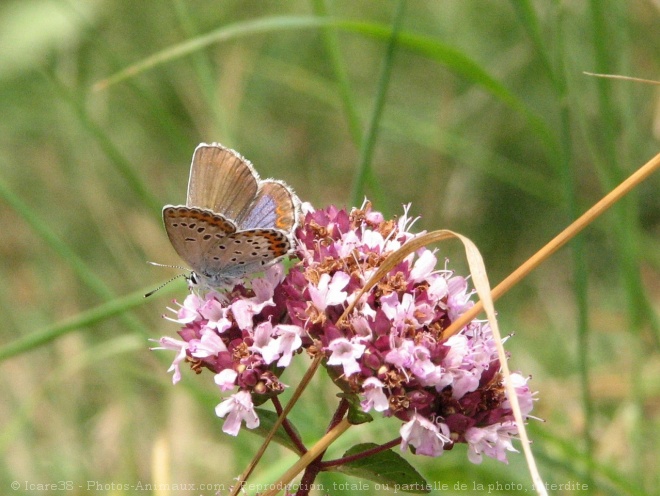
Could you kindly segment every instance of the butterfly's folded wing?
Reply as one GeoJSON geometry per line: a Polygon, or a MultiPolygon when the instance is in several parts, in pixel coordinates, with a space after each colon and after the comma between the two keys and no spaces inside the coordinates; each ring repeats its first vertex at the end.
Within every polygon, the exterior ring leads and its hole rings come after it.
{"type": "Polygon", "coordinates": [[[250,163],[236,152],[217,144],[206,144],[202,143],[196,149],[193,156],[188,187],[187,206],[205,209],[221,214],[226,218],[234,220],[246,216],[258,191],[258,176],[250,163]]]}
{"type": "Polygon", "coordinates": [[[173,247],[180,257],[195,271],[201,271],[207,253],[214,247],[236,231],[235,224],[220,215],[205,209],[166,205],[163,210],[163,219],[166,231],[173,247]]]}
{"type": "Polygon", "coordinates": [[[219,242],[214,242],[207,245],[207,249],[202,255],[202,268],[198,271],[209,278],[212,286],[216,285],[227,279],[238,278],[250,273],[257,272],[264,269],[277,259],[287,254],[291,247],[289,237],[284,233],[274,229],[255,229],[235,232],[219,242]]]}
{"type": "Polygon", "coordinates": [[[218,287],[233,279],[261,270],[291,251],[291,234],[297,224],[298,201],[293,192],[283,183],[273,180],[261,181],[249,162],[234,151],[217,144],[202,144],[195,149],[191,168],[186,206],[166,206],[163,210],[163,219],[168,236],[176,252],[199,276],[205,286],[218,287]]]}
{"type": "Polygon", "coordinates": [[[242,216],[235,219],[236,223],[240,230],[260,228],[273,228],[285,231],[290,232],[294,229],[297,222],[297,201],[294,193],[285,185],[278,181],[270,180],[260,182],[259,189],[250,208],[242,216]]]}

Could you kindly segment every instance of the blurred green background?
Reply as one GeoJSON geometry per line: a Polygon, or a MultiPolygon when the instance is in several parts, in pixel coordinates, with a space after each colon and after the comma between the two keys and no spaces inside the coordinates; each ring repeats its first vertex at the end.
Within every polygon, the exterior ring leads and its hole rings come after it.
{"type": "MultiPolygon", "coordinates": [[[[586,76],[583,71],[660,79],[659,3],[646,1],[500,2],[461,0],[391,2],[341,1],[167,1],[5,0],[0,4],[0,283],[2,400],[0,404],[1,494],[45,494],[35,484],[72,483],[50,494],[135,494],[123,484],[226,484],[245,467],[261,438],[243,430],[237,439],[224,435],[213,408],[221,399],[209,373],[197,376],[184,367],[182,382],[173,388],[167,369],[173,353],[149,350],[149,339],[175,335],[178,326],[160,318],[173,297],[182,300],[187,290],[179,281],[146,300],[140,296],[179,271],[146,265],[147,260],[178,265],[161,223],[161,205],[184,203],[191,154],[198,143],[217,141],[236,149],[253,162],[262,176],[283,179],[313,205],[359,206],[365,194],[388,216],[398,215],[408,202],[420,229],[450,228],[472,238],[481,249],[494,285],[619,182],[660,151],[660,106],[658,86],[586,76]],[[392,27],[401,21],[396,44],[390,42],[392,27]]],[[[589,490],[554,490],[553,494],[658,494],[660,379],[658,307],[660,303],[660,175],[656,174],[498,302],[502,331],[516,335],[507,342],[511,368],[530,375],[539,399],[533,413],[547,422],[530,421],[529,428],[541,474],[549,484],[583,483],[589,490]]],[[[429,481],[450,484],[445,494],[478,494],[474,484],[518,484],[499,494],[532,492],[522,454],[510,453],[508,466],[488,459],[479,467],[469,463],[462,445],[437,460],[405,455],[429,481]]],[[[337,392],[320,373],[292,417],[310,444],[322,435],[337,392]]],[[[330,451],[335,457],[357,442],[385,442],[398,435],[399,422],[380,419],[349,431],[330,451]]],[[[295,461],[294,454],[273,445],[253,480],[271,482],[295,461]]],[[[440,245],[439,259],[465,274],[460,245],[440,245]]],[[[318,479],[334,494],[379,494],[383,491],[332,490],[331,483],[360,481],[331,473],[318,479]]],[[[309,362],[301,356],[282,379],[293,387],[309,362]]]]}

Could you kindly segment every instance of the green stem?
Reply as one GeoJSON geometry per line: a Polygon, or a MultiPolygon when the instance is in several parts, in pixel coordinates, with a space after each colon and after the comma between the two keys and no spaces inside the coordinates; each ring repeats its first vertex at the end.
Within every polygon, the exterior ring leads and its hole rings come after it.
{"type": "Polygon", "coordinates": [[[381,119],[387,92],[389,85],[395,50],[397,46],[397,38],[401,27],[405,9],[406,0],[400,0],[394,18],[391,35],[388,44],[378,84],[377,92],[371,117],[361,148],[360,157],[357,173],[352,186],[351,195],[351,204],[356,205],[361,204],[363,199],[365,182],[373,157],[373,152],[378,134],[380,118],[381,119]]]}

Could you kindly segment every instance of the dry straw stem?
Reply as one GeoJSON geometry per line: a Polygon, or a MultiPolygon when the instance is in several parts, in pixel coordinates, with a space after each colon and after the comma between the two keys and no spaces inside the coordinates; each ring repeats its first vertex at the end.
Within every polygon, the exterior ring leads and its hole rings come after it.
{"type": "Polygon", "coordinates": [[[603,74],[587,72],[586,71],[582,73],[589,76],[591,76],[603,78],[616,79],[629,81],[655,85],[660,85],[660,81],[651,80],[647,79],[633,77],[629,76],[610,74],[603,74]]]}
{"type": "Polygon", "coordinates": [[[280,492],[288,484],[303,470],[323,452],[331,444],[351,426],[348,420],[345,418],[328,432],[311,448],[275,483],[272,484],[273,488],[266,492],[261,496],[273,496],[280,492]]]}
{"type": "MultiPolygon", "coordinates": [[[[314,359],[294,392],[292,396],[268,434],[257,453],[237,480],[237,482],[232,489],[230,496],[236,496],[240,491],[244,482],[246,481],[260,460],[276,432],[280,427],[310,381],[315,373],[324,355],[319,353],[314,359]]],[[[298,462],[304,458],[304,455],[298,462]]]]}

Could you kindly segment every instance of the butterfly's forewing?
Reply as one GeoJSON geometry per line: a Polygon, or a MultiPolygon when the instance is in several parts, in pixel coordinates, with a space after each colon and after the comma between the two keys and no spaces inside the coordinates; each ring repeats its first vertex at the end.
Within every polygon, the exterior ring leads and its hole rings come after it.
{"type": "Polygon", "coordinates": [[[229,219],[237,219],[246,215],[250,208],[258,191],[258,177],[251,164],[236,152],[217,144],[206,144],[202,143],[196,149],[193,156],[188,187],[187,206],[210,210],[220,214],[229,219]]]}
{"type": "Polygon", "coordinates": [[[268,180],[260,182],[258,191],[252,203],[250,209],[241,217],[235,219],[239,229],[272,228],[279,229],[290,233],[295,227],[297,220],[297,204],[294,194],[285,184],[272,180],[268,180]]]}
{"type": "Polygon", "coordinates": [[[173,247],[180,257],[195,271],[201,271],[204,260],[215,245],[225,239],[230,235],[236,232],[236,226],[230,221],[220,215],[205,209],[169,205],[163,208],[163,219],[166,231],[173,247]]]}

